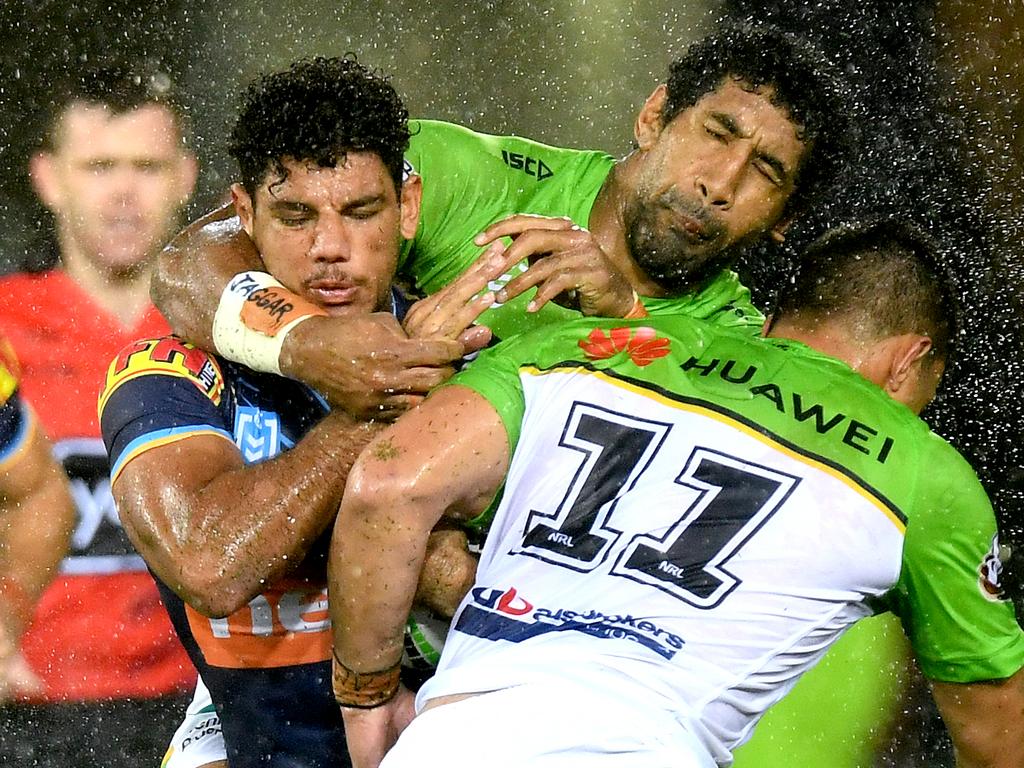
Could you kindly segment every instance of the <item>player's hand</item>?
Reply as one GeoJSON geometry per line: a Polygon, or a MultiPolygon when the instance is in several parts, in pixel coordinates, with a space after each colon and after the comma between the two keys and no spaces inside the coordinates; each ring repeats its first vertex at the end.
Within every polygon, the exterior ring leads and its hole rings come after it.
{"type": "Polygon", "coordinates": [[[408,312],[402,325],[411,338],[444,338],[460,340],[468,353],[481,349],[490,341],[491,335],[489,328],[472,325],[481,313],[493,305],[495,298],[493,291],[487,290],[489,282],[499,277],[505,270],[504,245],[499,241],[494,243],[457,279],[439,291],[415,303],[408,312]]]}
{"type": "Polygon", "coordinates": [[[584,315],[621,317],[632,311],[636,297],[628,280],[611,262],[589,230],[576,226],[570,219],[517,214],[494,223],[474,239],[475,244],[484,246],[506,235],[514,240],[504,254],[504,267],[508,269],[524,259],[531,264],[526,271],[509,282],[497,295],[497,300],[503,303],[536,285],[538,291],[528,306],[528,311],[535,311],[551,300],[578,308],[584,315]]]}
{"type": "Polygon", "coordinates": [[[391,313],[375,313],[367,315],[336,317],[313,317],[296,326],[286,338],[280,357],[281,373],[309,384],[323,394],[334,407],[342,409],[358,419],[392,419],[422,400],[427,392],[454,374],[452,362],[461,358],[465,350],[461,343],[452,339],[409,339],[391,313]]]}
{"type": "Polygon", "coordinates": [[[451,528],[435,529],[428,538],[424,562],[421,572],[414,603],[427,607],[444,617],[450,619],[475,581],[477,558],[469,552],[467,537],[464,531],[451,528]]]}
{"type": "Polygon", "coordinates": [[[415,715],[413,694],[401,685],[396,696],[383,705],[370,709],[362,709],[347,707],[341,707],[348,749],[354,768],[377,768],[387,751],[394,745],[402,731],[406,728],[415,715]]]}

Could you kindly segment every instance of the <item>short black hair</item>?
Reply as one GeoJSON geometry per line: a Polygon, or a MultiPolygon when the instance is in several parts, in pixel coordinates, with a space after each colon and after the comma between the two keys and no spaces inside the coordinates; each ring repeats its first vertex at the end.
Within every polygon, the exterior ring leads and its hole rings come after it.
{"type": "Polygon", "coordinates": [[[188,125],[186,113],[170,74],[158,64],[147,62],[101,62],[77,68],[64,79],[54,91],[61,95],[50,105],[41,144],[44,150],[54,151],[59,143],[59,133],[64,115],[72,105],[81,104],[104,106],[115,115],[121,115],[151,104],[159,105],[167,109],[172,116],[183,141],[187,139],[188,125]]]}
{"type": "Polygon", "coordinates": [[[876,340],[907,333],[917,333],[931,338],[933,354],[948,362],[952,354],[959,312],[950,275],[940,259],[937,243],[918,226],[896,219],[878,219],[833,228],[813,242],[801,256],[794,277],[780,292],[775,316],[815,321],[830,317],[848,319],[864,340],[876,340]]]}
{"type": "Polygon", "coordinates": [[[250,84],[243,95],[240,113],[230,136],[229,153],[238,162],[242,184],[252,197],[269,172],[275,173],[282,182],[288,177],[283,160],[314,163],[320,167],[335,167],[351,151],[376,153],[384,163],[397,188],[401,186],[404,155],[409,143],[408,111],[386,77],[360,64],[352,54],[344,57],[318,57],[296,61],[286,70],[262,76],[250,84]]]}
{"type": "Polygon", "coordinates": [[[785,215],[797,213],[837,176],[844,163],[853,156],[856,138],[851,118],[853,99],[845,83],[821,52],[808,41],[771,26],[730,23],[724,25],[716,32],[691,45],[682,57],[670,64],[665,105],[661,116],[664,124],[717,88],[728,78],[734,78],[753,88],[772,86],[772,103],[785,110],[800,129],[801,139],[809,149],[798,170],[796,187],[786,206],[785,215]]]}

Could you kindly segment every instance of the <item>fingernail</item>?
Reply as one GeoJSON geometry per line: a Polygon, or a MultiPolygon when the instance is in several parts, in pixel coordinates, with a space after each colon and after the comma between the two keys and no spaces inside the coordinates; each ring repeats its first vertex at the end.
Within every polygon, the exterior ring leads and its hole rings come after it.
{"type": "Polygon", "coordinates": [[[483,245],[485,241],[484,237],[484,233],[481,232],[474,237],[474,243],[478,245],[483,245]]]}
{"type": "Polygon", "coordinates": [[[537,312],[537,305],[535,301],[531,301],[527,304],[526,311],[529,312],[537,312]]]}

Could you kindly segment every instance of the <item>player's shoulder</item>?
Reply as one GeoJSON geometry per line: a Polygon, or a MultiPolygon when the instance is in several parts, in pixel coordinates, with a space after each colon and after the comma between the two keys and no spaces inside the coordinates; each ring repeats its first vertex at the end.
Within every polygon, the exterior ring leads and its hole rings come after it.
{"type": "Polygon", "coordinates": [[[194,386],[215,405],[220,405],[225,383],[225,376],[221,365],[217,358],[192,344],[175,336],[164,336],[134,341],[123,347],[108,366],[100,399],[100,411],[112,395],[126,384],[143,380],[152,381],[155,376],[187,381],[194,386]]]}
{"type": "Polygon", "coordinates": [[[53,269],[40,272],[16,272],[0,276],[0,316],[8,322],[23,318],[28,321],[35,322],[45,318],[67,301],[70,280],[62,270],[53,269]]]}
{"type": "Polygon", "coordinates": [[[0,404],[5,403],[17,388],[20,375],[20,367],[13,348],[6,339],[0,336],[0,404]]]}

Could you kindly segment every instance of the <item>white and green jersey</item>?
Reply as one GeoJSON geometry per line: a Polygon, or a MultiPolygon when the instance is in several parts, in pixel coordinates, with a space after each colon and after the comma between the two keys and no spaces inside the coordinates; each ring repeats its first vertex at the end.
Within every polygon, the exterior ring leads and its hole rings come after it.
{"type": "MultiPolygon", "coordinates": [[[[423,198],[417,235],[403,246],[400,273],[413,279],[418,289],[429,294],[439,290],[462,274],[484,251],[473,244],[473,238],[491,224],[510,215],[521,213],[570,218],[579,226],[588,227],[593,204],[615,161],[606,153],[557,148],[524,139],[479,134],[457,125],[429,120],[411,120],[412,139],[406,157],[409,167],[423,178],[423,198]]],[[[700,290],[674,299],[643,298],[649,314],[684,314],[713,322],[718,325],[745,328],[756,334],[764,318],[750,303],[750,294],[733,272],[725,269],[700,290]]],[[[530,291],[516,299],[485,312],[480,321],[492,328],[497,338],[507,338],[539,326],[580,317],[578,312],[550,303],[536,313],[526,313],[525,307],[534,292],[530,291]]],[[[490,286],[496,290],[527,268],[524,262],[490,286]]]]}
{"type": "Polygon", "coordinates": [[[969,465],[910,411],[840,362],[792,341],[753,339],[686,318],[658,317],[639,321],[585,320],[517,338],[486,352],[451,382],[474,389],[489,400],[505,423],[512,453],[506,487],[493,518],[475,584],[457,614],[436,677],[423,689],[421,702],[438,695],[498,689],[537,681],[566,680],[673,716],[724,766],[766,709],[780,699],[841,633],[861,618],[888,608],[900,617],[927,677],[961,683],[1010,676],[1024,664],[1024,638],[1009,604],[999,598],[995,521],[988,500],[969,465]]]}

